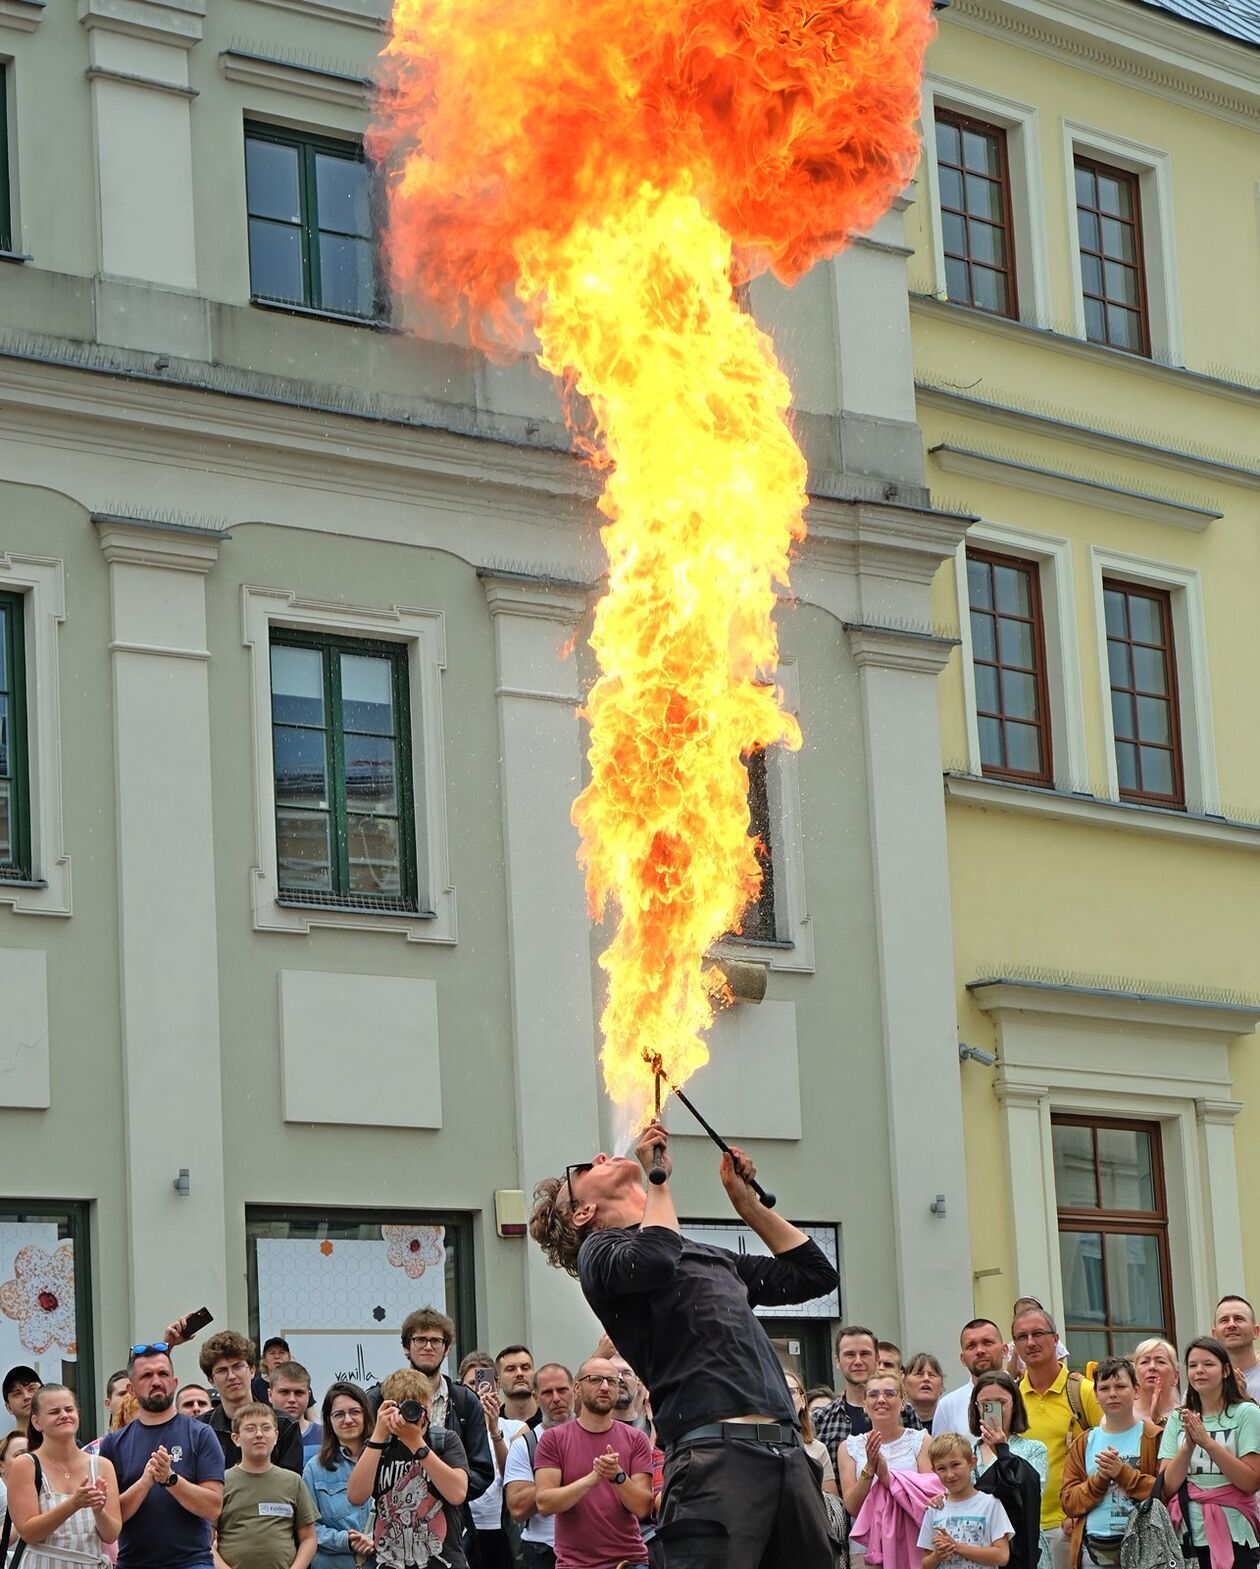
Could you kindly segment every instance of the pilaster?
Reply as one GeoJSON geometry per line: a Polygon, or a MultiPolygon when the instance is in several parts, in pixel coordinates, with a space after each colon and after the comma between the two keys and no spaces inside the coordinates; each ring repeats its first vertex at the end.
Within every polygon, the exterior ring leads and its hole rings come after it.
{"type": "Polygon", "coordinates": [[[1200,1136],[1205,1192],[1208,1196],[1208,1267],[1212,1275],[1211,1296],[1213,1301],[1230,1292],[1246,1292],[1236,1158],[1234,1124],[1243,1107],[1242,1102],[1222,1099],[1195,1098],[1195,1110],[1200,1136]]]}
{"type": "Polygon", "coordinates": [[[109,575],[117,823],[123,1078],[131,1324],[141,1336],[158,1334],[173,1312],[169,1282],[179,1282],[178,1303],[203,1302],[219,1313],[227,1296],[216,909],[213,846],[205,578],[216,562],[220,542],[205,532],[110,521],[97,524],[109,575]],[[194,1095],[196,1115],[179,1117],[174,1097],[181,1091],[194,1095]],[[177,1195],[172,1184],[182,1167],[189,1171],[189,1195],[177,1195]]]}
{"type": "Polygon", "coordinates": [[[1032,1295],[1058,1312],[1061,1308],[1056,1215],[1053,1206],[1053,1159],[1050,1141],[1050,1086],[999,1079],[995,1091],[1003,1107],[1008,1206],[1014,1257],[1014,1276],[1003,1293],[1008,1303],[1017,1295],[1032,1295]]]}
{"type": "MultiPolygon", "coordinates": [[[[583,586],[485,574],[483,581],[495,635],[517,1125],[521,1185],[529,1195],[536,1181],[599,1149],[599,1094],[586,899],[577,860],[578,837],[568,814],[580,786],[583,763],[577,708],[579,700],[576,660],[567,656],[590,600],[583,586]]],[[[549,1267],[532,1240],[525,1245],[526,1340],[579,1347],[592,1344],[599,1330],[573,1280],[549,1267]]]]}

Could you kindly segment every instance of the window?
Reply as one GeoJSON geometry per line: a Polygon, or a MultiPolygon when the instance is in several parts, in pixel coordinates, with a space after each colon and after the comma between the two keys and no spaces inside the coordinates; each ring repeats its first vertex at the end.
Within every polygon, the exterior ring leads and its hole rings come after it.
{"type": "Polygon", "coordinates": [[[31,876],[28,740],[27,735],[23,596],[0,592],[0,877],[26,879],[31,876]]]}
{"type": "Polygon", "coordinates": [[[1104,616],[1118,787],[1121,798],[1177,807],[1185,806],[1173,634],[1171,595],[1166,591],[1105,578],[1103,584],[1104,616]]]}
{"type": "Polygon", "coordinates": [[[11,251],[13,247],[13,233],[11,207],[9,139],[8,132],[8,68],[0,63],[0,251],[11,251]]]}
{"type": "Polygon", "coordinates": [[[1049,785],[1053,783],[1044,632],[1037,562],[999,554],[970,550],[967,554],[969,622],[982,770],[987,775],[1049,785]]]}
{"type": "Polygon", "coordinates": [[[1157,1123],[1095,1120],[1055,1115],[1052,1120],[1052,1141],[1065,1321],[1064,1332],[1074,1365],[1116,1354],[1130,1355],[1137,1342],[1154,1335],[1174,1340],[1167,1237],[1168,1225],[1159,1127],[1157,1123]]]}
{"type": "Polygon", "coordinates": [[[1014,242],[1006,130],[960,113],[937,108],[935,120],[937,162],[947,294],[951,300],[1005,316],[1018,317],[1015,269],[1014,242]]]}
{"type": "Polygon", "coordinates": [[[763,848],[759,857],[762,867],[762,881],[758,898],[744,912],[738,935],[749,941],[760,942],[776,942],[778,938],[775,910],[773,848],[766,754],[762,748],[748,754],[747,765],[749,786],[750,834],[759,839],[763,848]]]}
{"type": "Polygon", "coordinates": [[[279,894],[301,901],[349,904],[368,909],[415,910],[417,896],[415,839],[411,779],[407,653],[401,645],[336,638],[293,631],[272,634],[270,653],[272,741],[279,894]]]}
{"type": "Polygon", "coordinates": [[[1081,277],[1086,336],[1090,340],[1149,357],[1151,350],[1141,226],[1139,179],[1134,173],[1078,155],[1074,161],[1081,277]]]}
{"type": "Polygon", "coordinates": [[[34,1366],[44,1382],[61,1382],[79,1395],[83,1423],[81,1440],[94,1433],[98,1407],[94,1392],[91,1263],[87,1205],[25,1199],[0,1200],[0,1301],[0,1362],[6,1368],[21,1364],[34,1366]]]}
{"type": "Polygon", "coordinates": [[[267,127],[247,126],[245,148],[251,296],[259,300],[302,305],[333,313],[373,320],[379,313],[370,188],[371,175],[360,144],[302,136],[267,127]]]}
{"type": "Polygon", "coordinates": [[[461,1356],[478,1344],[470,1224],[466,1216],[445,1213],[251,1208],[246,1211],[247,1276],[251,1334],[257,1343],[273,1334],[286,1337],[295,1359],[311,1372],[314,1389],[343,1378],[367,1387],[405,1362],[398,1333],[407,1314],[421,1305],[434,1307],[455,1319],[457,1339],[447,1355],[446,1368],[453,1376],[461,1356]]]}

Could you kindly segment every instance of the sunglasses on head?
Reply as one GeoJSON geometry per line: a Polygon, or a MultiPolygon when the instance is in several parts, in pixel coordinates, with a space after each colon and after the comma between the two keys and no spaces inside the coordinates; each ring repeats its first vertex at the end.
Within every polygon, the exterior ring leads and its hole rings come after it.
{"type": "Polygon", "coordinates": [[[565,1169],[565,1182],[568,1189],[571,1210],[576,1208],[576,1201],[572,1184],[573,1173],[582,1174],[593,1169],[594,1162],[584,1162],[567,1165],[565,1169]]]}
{"type": "Polygon", "coordinates": [[[154,1342],[152,1343],[132,1345],[130,1349],[130,1356],[135,1357],[153,1354],[169,1354],[170,1348],[167,1342],[154,1342]]]}

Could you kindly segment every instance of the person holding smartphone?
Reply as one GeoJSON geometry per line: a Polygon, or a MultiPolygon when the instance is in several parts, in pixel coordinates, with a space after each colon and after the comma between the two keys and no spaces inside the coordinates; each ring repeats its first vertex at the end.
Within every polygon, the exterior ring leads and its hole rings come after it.
{"type": "Polygon", "coordinates": [[[430,1425],[427,1381],[416,1369],[408,1368],[393,1372],[381,1385],[382,1399],[373,1429],[349,1477],[346,1496],[350,1505],[374,1504],[373,1551],[376,1569],[468,1569],[463,1546],[461,1508],[468,1494],[468,1457],[456,1432],[430,1425]]]}
{"type": "Polygon", "coordinates": [[[1028,1416],[1020,1387],[1008,1373],[999,1370],[979,1375],[973,1387],[968,1410],[968,1424],[976,1452],[976,1475],[980,1490],[992,1493],[1003,1505],[1014,1527],[1010,1557],[1010,1569],[1052,1569],[1051,1546],[1041,1525],[1042,1499],[1048,1475],[1048,1456],[1045,1444],[1027,1436],[1028,1416]]]}

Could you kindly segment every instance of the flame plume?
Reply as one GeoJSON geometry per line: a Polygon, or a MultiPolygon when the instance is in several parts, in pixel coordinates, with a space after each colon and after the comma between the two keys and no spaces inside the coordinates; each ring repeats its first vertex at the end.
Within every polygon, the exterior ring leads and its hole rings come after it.
{"type": "Polygon", "coordinates": [[[883,214],[914,172],[921,59],[932,27],[926,0],[431,0],[397,0],[370,153],[390,169],[386,254],[395,286],[467,326],[474,341],[494,355],[522,347],[533,330],[540,364],[587,397],[598,429],[589,454],[608,474],[601,502],[610,584],[596,611],[591,642],[601,672],[589,698],[591,781],[573,806],[593,916],[615,907],[616,931],[600,962],[609,975],[602,1058],[609,1094],[640,1117],[651,1103],[653,1056],[677,1084],[708,1059],[703,1037],[723,977],[704,956],[756,896],[762,872],[748,826],[746,753],[776,743],[799,747],[801,732],[770,684],[776,664],[775,595],[787,587],[790,547],[804,535],[806,465],[786,423],[791,392],[768,339],[741,308],[731,285],[767,268],[788,284],[883,214]]]}

